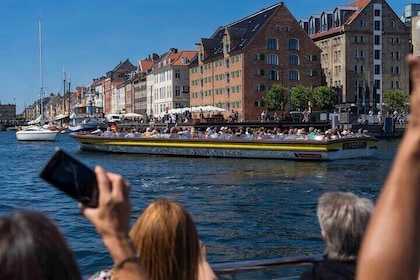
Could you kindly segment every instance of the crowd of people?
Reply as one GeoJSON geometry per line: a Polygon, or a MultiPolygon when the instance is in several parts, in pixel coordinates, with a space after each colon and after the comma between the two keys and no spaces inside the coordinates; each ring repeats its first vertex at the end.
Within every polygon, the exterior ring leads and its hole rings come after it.
{"type": "Polygon", "coordinates": [[[232,128],[227,126],[215,127],[217,126],[209,126],[203,131],[197,130],[193,127],[187,127],[175,126],[169,129],[166,128],[162,130],[152,127],[148,127],[141,131],[134,128],[130,129],[124,129],[120,130],[110,127],[105,131],[98,129],[90,133],[95,135],[109,137],[149,138],[169,138],[192,139],[222,139],[226,140],[233,139],[240,139],[257,140],[268,139],[281,141],[284,140],[312,140],[325,141],[353,137],[371,137],[367,129],[359,129],[355,132],[348,129],[339,129],[336,127],[332,129],[323,130],[312,127],[306,128],[297,128],[297,127],[285,129],[278,128],[270,129],[262,127],[259,128],[243,127],[232,128]]]}
{"type": "MultiPolygon", "coordinates": [[[[324,194],[319,198],[317,212],[322,237],[325,242],[324,260],[302,273],[301,279],[418,279],[420,264],[419,240],[420,226],[420,175],[418,171],[420,164],[420,57],[410,55],[407,60],[411,70],[411,77],[414,88],[410,101],[411,117],[382,191],[374,208],[373,202],[350,193],[330,192],[324,194]]],[[[182,205],[168,199],[158,199],[148,206],[129,231],[131,207],[129,198],[130,184],[120,175],[108,172],[97,166],[95,170],[99,192],[99,201],[97,209],[80,205],[82,214],[93,224],[114,261],[112,269],[100,271],[90,279],[171,279],[175,280],[204,279],[217,279],[207,261],[205,248],[200,240],[192,218],[182,205]]],[[[41,213],[29,210],[17,210],[12,214],[0,217],[0,280],[53,279],[82,279],[75,257],[60,230],[51,219],[41,213]]]]}

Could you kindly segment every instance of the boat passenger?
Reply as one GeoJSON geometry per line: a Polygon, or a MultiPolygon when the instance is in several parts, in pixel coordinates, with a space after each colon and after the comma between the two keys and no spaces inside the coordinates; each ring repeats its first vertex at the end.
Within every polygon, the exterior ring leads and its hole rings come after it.
{"type": "Polygon", "coordinates": [[[113,131],[112,133],[111,127],[107,127],[107,129],[102,135],[102,136],[109,137],[113,136],[113,131]]]}
{"type": "Polygon", "coordinates": [[[308,138],[310,140],[314,140],[316,135],[318,134],[315,132],[315,128],[313,127],[309,127],[309,131],[308,138]]]}
{"type": "Polygon", "coordinates": [[[136,137],[136,129],[132,128],[134,129],[131,129],[129,133],[125,134],[125,136],[123,137],[128,138],[132,138],[136,137]]]}
{"type": "Polygon", "coordinates": [[[180,128],[180,131],[178,133],[181,139],[182,138],[187,139],[191,139],[192,137],[190,130],[186,127],[184,129],[180,128]]]}
{"type": "Polygon", "coordinates": [[[229,138],[229,135],[225,132],[227,132],[227,127],[221,127],[219,130],[219,139],[223,139],[225,140],[229,138]]]}
{"type": "Polygon", "coordinates": [[[152,134],[152,129],[149,127],[147,127],[145,132],[143,133],[143,137],[145,138],[149,138],[152,134]]]}
{"type": "Polygon", "coordinates": [[[100,128],[100,126],[97,126],[97,129],[91,132],[91,134],[95,135],[99,135],[99,136],[103,134],[103,132],[100,128]]]}
{"type": "Polygon", "coordinates": [[[245,138],[247,139],[251,139],[253,134],[252,128],[248,127],[246,127],[245,132],[245,138]]]}
{"type": "Polygon", "coordinates": [[[321,235],[325,243],[325,247],[323,261],[318,263],[314,263],[312,267],[306,270],[301,276],[300,280],[305,280],[320,279],[324,280],[351,279],[355,279],[356,262],[359,249],[365,231],[374,208],[373,202],[366,198],[361,198],[350,192],[326,192],[318,199],[317,213],[318,219],[321,229],[321,235]]]}
{"type": "Polygon", "coordinates": [[[149,205],[137,219],[130,232],[130,236],[137,252],[141,257],[141,265],[150,280],[165,280],[169,279],[174,280],[210,280],[217,279],[207,260],[205,247],[200,240],[193,220],[191,216],[183,206],[176,202],[168,199],[160,198],[149,205]]]}
{"type": "Polygon", "coordinates": [[[179,133],[178,135],[179,130],[177,126],[172,126],[174,127],[171,127],[170,131],[169,138],[180,138],[179,133]]]}

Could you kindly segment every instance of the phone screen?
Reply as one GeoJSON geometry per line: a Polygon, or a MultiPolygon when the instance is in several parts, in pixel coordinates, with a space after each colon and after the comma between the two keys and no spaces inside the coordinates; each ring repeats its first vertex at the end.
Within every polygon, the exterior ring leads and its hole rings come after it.
{"type": "Polygon", "coordinates": [[[85,205],[91,207],[97,207],[98,199],[98,190],[95,172],[62,150],[58,148],[52,157],[40,173],[40,177],[53,185],[73,198],[81,202],[85,205]]]}

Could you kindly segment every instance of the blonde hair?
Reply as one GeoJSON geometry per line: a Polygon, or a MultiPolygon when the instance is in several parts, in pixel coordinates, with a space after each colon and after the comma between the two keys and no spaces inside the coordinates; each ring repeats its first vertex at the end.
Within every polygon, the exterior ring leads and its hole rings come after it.
{"type": "Polygon", "coordinates": [[[186,210],[178,203],[168,199],[160,198],[148,206],[137,220],[130,231],[130,235],[137,253],[140,255],[142,268],[144,269],[150,280],[194,280],[198,279],[198,266],[201,258],[200,251],[198,234],[193,219],[186,210]]]}

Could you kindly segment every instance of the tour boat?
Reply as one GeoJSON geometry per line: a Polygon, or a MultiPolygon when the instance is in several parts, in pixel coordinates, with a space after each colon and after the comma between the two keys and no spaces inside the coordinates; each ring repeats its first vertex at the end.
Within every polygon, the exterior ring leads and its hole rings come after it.
{"type": "Polygon", "coordinates": [[[258,139],[253,140],[241,139],[204,139],[168,138],[118,137],[114,136],[108,137],[82,133],[72,133],[69,135],[79,142],[81,150],[102,152],[176,156],[195,157],[247,158],[252,159],[282,159],[305,160],[334,160],[367,157],[372,156],[377,146],[377,138],[363,136],[357,137],[349,137],[326,141],[314,140],[294,140],[258,139]]]}

